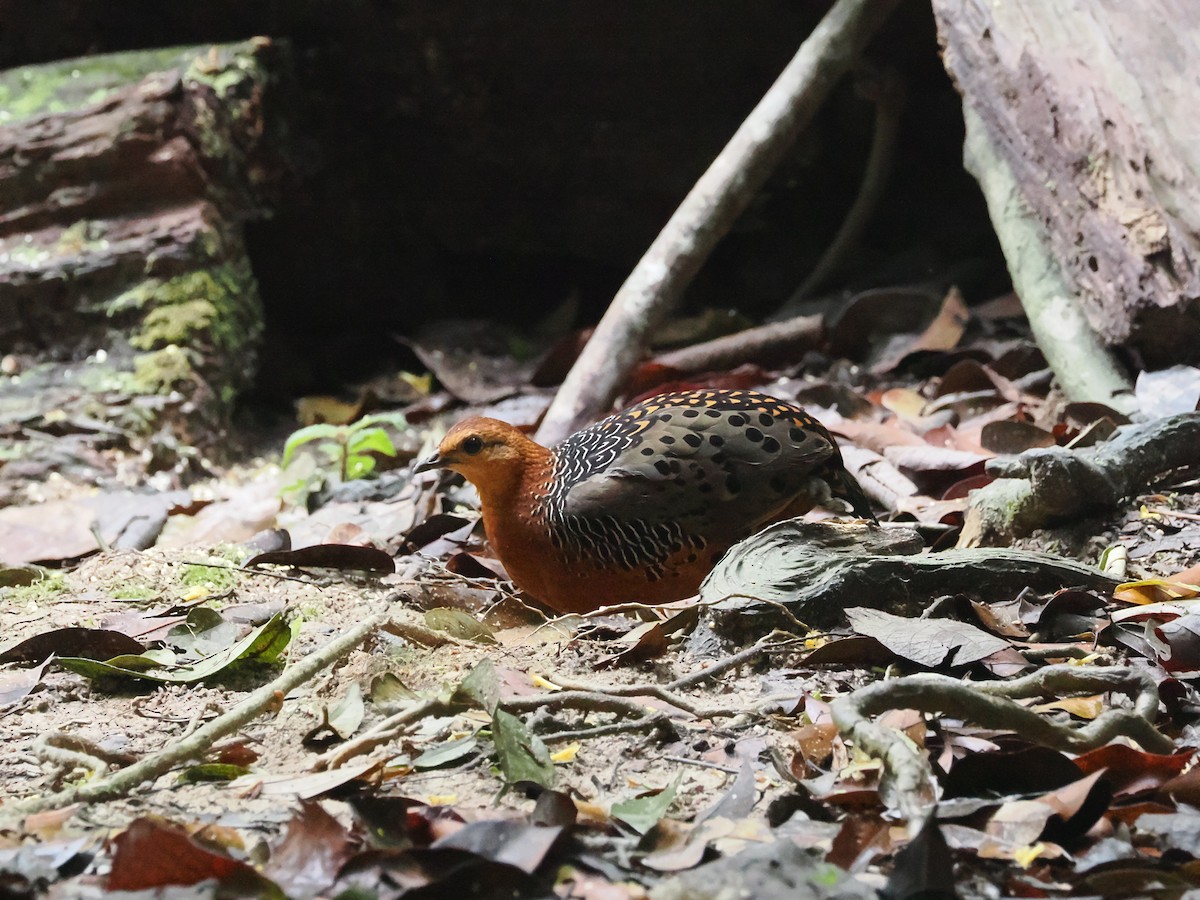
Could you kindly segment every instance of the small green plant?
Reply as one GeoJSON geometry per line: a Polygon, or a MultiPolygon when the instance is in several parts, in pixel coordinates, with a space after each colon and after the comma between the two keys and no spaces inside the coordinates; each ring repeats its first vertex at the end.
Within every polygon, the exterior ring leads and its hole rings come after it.
{"type": "Polygon", "coordinates": [[[282,465],[286,467],[301,447],[316,442],[316,450],[325,457],[328,464],[336,466],[342,482],[365,477],[375,469],[377,461],[373,453],[394,457],[397,452],[394,443],[383,426],[404,427],[406,422],[402,414],[383,414],[367,416],[349,425],[316,424],[302,428],[292,434],[285,444],[282,465]]]}

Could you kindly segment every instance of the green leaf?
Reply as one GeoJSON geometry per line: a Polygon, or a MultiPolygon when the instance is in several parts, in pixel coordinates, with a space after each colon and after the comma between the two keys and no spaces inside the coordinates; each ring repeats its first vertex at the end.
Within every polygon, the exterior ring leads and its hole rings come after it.
{"type": "Polygon", "coordinates": [[[348,452],[356,454],[364,454],[372,452],[391,457],[395,456],[397,451],[393,442],[385,430],[378,428],[371,428],[355,433],[346,444],[348,452]]]}
{"type": "Polygon", "coordinates": [[[682,776],[681,772],[666,788],[656,792],[614,803],[610,811],[611,816],[623,822],[640,834],[645,834],[664,817],[675,798],[682,776]]]}
{"type": "Polygon", "coordinates": [[[492,733],[498,764],[507,785],[523,781],[530,781],[549,788],[554,784],[554,767],[544,743],[527,729],[520,719],[498,708],[493,714],[492,733]]]}
{"type": "Polygon", "coordinates": [[[463,611],[447,607],[439,607],[425,611],[425,624],[431,629],[444,632],[458,639],[490,644],[497,644],[491,628],[463,611]]]}
{"type": "Polygon", "coordinates": [[[230,781],[247,774],[251,771],[248,767],[224,763],[205,763],[188,767],[179,773],[178,781],[182,783],[191,783],[225,781],[230,781]]]}
{"type": "Polygon", "coordinates": [[[413,769],[421,770],[434,769],[451,764],[463,759],[477,750],[478,741],[475,735],[469,735],[458,739],[446,742],[438,746],[425,751],[412,762],[413,769]]]}
{"type": "Polygon", "coordinates": [[[182,650],[192,659],[207,657],[232,645],[240,633],[241,627],[235,623],[226,620],[217,611],[204,607],[196,607],[189,611],[185,622],[171,628],[167,634],[167,643],[182,650]]]}
{"type": "Polygon", "coordinates": [[[321,423],[302,428],[292,433],[286,441],[281,465],[286,467],[299,447],[314,440],[323,439],[337,439],[340,431],[339,426],[325,423],[321,423]]]}
{"type": "Polygon", "coordinates": [[[357,454],[348,456],[346,463],[346,474],[348,479],[351,480],[362,478],[369,474],[375,469],[377,462],[375,458],[371,456],[357,454]]]}
{"type": "Polygon", "coordinates": [[[368,695],[371,702],[379,704],[392,704],[402,701],[413,701],[419,699],[419,695],[407,687],[398,676],[389,672],[376,676],[371,680],[368,695]]]}
{"type": "Polygon", "coordinates": [[[466,703],[484,710],[490,714],[495,712],[499,702],[500,692],[500,682],[494,664],[490,659],[484,658],[468,673],[452,696],[453,701],[466,703]]]}
{"type": "Polygon", "coordinates": [[[90,678],[113,677],[135,678],[164,683],[185,684],[205,680],[237,664],[274,662],[290,642],[293,632],[281,613],[276,615],[235,644],[194,663],[165,669],[163,662],[152,658],[149,652],[138,656],[122,656],[103,662],[78,658],[60,658],[58,662],[63,668],[90,678]]]}

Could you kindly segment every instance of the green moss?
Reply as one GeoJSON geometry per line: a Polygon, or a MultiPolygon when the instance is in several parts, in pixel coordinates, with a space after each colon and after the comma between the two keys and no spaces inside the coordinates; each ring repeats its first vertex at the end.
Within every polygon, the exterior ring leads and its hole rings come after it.
{"type": "Polygon", "coordinates": [[[156,597],[158,593],[157,589],[147,582],[135,579],[131,579],[113,588],[111,594],[113,598],[124,600],[146,600],[156,597]]]}
{"type": "Polygon", "coordinates": [[[38,605],[64,593],[67,589],[63,572],[54,570],[48,570],[43,573],[41,578],[28,585],[4,588],[0,588],[0,598],[4,599],[11,605],[15,607],[27,605],[38,605]]]}
{"type": "Polygon", "coordinates": [[[167,393],[174,388],[189,382],[195,377],[195,371],[188,352],[177,345],[171,344],[159,350],[141,354],[134,361],[134,369],[131,387],[134,393],[149,394],[167,393]]]}
{"type": "Polygon", "coordinates": [[[240,574],[236,569],[219,566],[195,565],[188,565],[183,568],[180,575],[180,584],[188,588],[201,588],[213,593],[225,593],[238,585],[240,578],[240,574]]]}
{"type": "Polygon", "coordinates": [[[138,334],[133,336],[131,343],[139,349],[148,350],[168,344],[185,344],[194,337],[195,333],[207,329],[217,316],[217,307],[208,299],[196,299],[159,307],[150,311],[144,320],[138,334]]]}
{"type": "Polygon", "coordinates": [[[260,41],[254,40],[238,44],[182,47],[105,54],[19,68],[0,73],[0,125],[45,114],[62,113],[100,103],[118,91],[154,73],[174,72],[175,76],[207,83],[222,96],[255,71],[258,65],[255,55],[260,50],[260,41]]]}
{"type": "Polygon", "coordinates": [[[172,344],[191,345],[203,334],[219,356],[237,358],[247,344],[256,340],[261,326],[261,312],[252,273],[244,259],[182,274],[168,280],[150,279],[123,293],[107,304],[107,312],[111,316],[134,309],[146,310],[141,327],[131,339],[133,346],[142,350],[150,350],[172,344]]]}

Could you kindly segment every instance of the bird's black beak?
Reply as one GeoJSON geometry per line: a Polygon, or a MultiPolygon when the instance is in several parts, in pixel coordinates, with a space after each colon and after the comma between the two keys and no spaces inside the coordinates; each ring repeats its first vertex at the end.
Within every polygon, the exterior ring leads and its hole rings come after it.
{"type": "Polygon", "coordinates": [[[413,470],[414,474],[421,473],[444,467],[444,460],[438,452],[435,452],[418,463],[417,463],[413,470]]]}

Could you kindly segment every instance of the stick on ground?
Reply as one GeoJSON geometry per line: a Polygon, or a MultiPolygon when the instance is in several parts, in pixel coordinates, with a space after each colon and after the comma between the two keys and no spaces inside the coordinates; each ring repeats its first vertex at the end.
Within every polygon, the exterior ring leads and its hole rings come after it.
{"type": "Polygon", "coordinates": [[[379,614],[368,619],[286,669],[278,678],[256,690],[225,713],[160,751],[107,776],[51,794],[6,804],[0,812],[4,819],[23,816],[44,810],[60,808],[73,803],[111,799],[128,793],[140,785],[158,778],[176,766],[202,755],[218,739],[236,731],[259,716],[274,703],[353,650],[387,619],[388,614],[379,614]]]}

